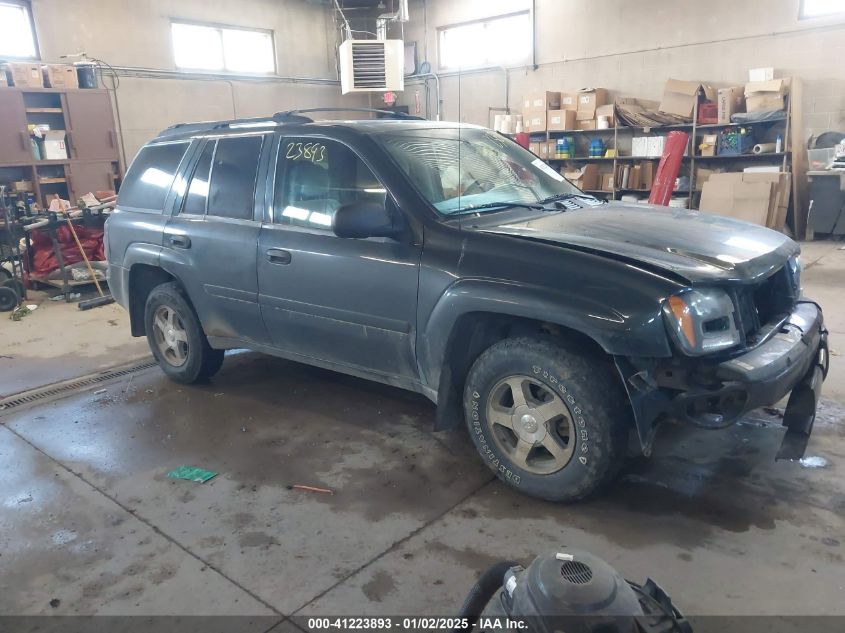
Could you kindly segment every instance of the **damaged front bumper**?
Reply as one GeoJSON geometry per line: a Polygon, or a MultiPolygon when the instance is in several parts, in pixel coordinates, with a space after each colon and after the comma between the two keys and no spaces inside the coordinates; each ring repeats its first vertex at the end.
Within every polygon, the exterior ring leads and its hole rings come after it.
{"type": "Polygon", "coordinates": [[[616,358],[617,367],[624,381],[632,406],[643,451],[646,455],[650,454],[656,428],[661,420],[675,418],[706,428],[724,428],[734,423],[743,415],[754,408],[771,405],[791,393],[782,421],[787,430],[777,459],[796,459],[802,457],[812,428],[822,383],[826,376],[829,363],[827,336],[820,307],[813,302],[800,301],[789,316],[767,340],[745,354],[721,361],[703,359],[694,362],[675,359],[671,362],[645,361],[641,359],[616,358]]]}

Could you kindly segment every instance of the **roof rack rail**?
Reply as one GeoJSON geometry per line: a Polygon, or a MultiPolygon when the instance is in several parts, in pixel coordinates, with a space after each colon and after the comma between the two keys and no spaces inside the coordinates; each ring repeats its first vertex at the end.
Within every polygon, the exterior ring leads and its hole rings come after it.
{"type": "Polygon", "coordinates": [[[313,122],[313,119],[306,116],[301,116],[305,113],[322,112],[360,112],[380,114],[388,118],[415,120],[424,120],[420,117],[396,111],[368,108],[358,108],[334,107],[332,108],[316,108],[300,109],[278,112],[273,115],[273,120],[280,123],[300,123],[313,122]]]}

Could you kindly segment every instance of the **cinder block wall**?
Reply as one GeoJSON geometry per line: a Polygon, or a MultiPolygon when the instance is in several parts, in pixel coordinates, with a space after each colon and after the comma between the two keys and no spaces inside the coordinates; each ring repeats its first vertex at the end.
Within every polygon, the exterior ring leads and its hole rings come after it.
{"type": "MultiPolygon", "coordinates": [[[[523,68],[445,75],[441,77],[444,119],[490,125],[490,105],[518,108],[521,95],[532,88],[575,89],[591,86],[608,88],[619,96],[659,99],[667,78],[699,80],[719,87],[746,83],[748,68],[773,66],[778,76],[800,76],[804,81],[803,120],[806,135],[845,126],[845,14],[833,18],[799,20],[799,0],[673,0],[536,0],[536,24],[537,70],[523,68]]],[[[411,21],[405,30],[406,40],[418,42],[418,58],[430,60],[436,72],[438,65],[437,27],[532,8],[531,0],[411,0],[411,21]]],[[[415,91],[420,91],[424,103],[425,86],[414,81],[408,85],[402,98],[413,107],[415,91]]],[[[434,112],[433,82],[429,83],[430,103],[434,112]]]]}
{"type": "Polygon", "coordinates": [[[126,157],[129,162],[140,146],[162,129],[178,122],[261,116],[285,109],[322,106],[368,106],[369,99],[359,96],[341,97],[339,85],[324,82],[336,78],[333,27],[329,5],[305,0],[167,0],[32,0],[32,10],[42,58],[45,62],[61,62],[59,56],[83,51],[112,65],[150,70],[143,76],[121,76],[114,97],[120,117],[121,136],[126,157]],[[276,79],[263,81],[211,78],[173,78],[156,71],[176,71],[171,44],[170,23],[172,19],[274,30],[278,76],[303,78],[296,82],[276,79]]]}

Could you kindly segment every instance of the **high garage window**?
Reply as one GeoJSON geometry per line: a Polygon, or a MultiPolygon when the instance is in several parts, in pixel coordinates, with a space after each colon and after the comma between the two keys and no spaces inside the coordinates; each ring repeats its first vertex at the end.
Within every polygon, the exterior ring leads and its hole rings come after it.
{"type": "Polygon", "coordinates": [[[173,21],[171,25],[175,64],[180,69],[267,74],[276,72],[273,36],[271,31],[186,23],[173,21]]]}
{"type": "Polygon", "coordinates": [[[35,34],[31,17],[29,1],[0,1],[0,57],[5,58],[26,60],[38,58],[38,54],[35,34]]]}
{"type": "Polygon", "coordinates": [[[803,19],[830,16],[836,14],[845,14],[845,3],[841,0],[802,0],[800,17],[803,19]]]}
{"type": "Polygon", "coordinates": [[[519,65],[529,61],[533,36],[530,13],[526,11],[440,28],[438,31],[440,68],[450,70],[519,65]]]}

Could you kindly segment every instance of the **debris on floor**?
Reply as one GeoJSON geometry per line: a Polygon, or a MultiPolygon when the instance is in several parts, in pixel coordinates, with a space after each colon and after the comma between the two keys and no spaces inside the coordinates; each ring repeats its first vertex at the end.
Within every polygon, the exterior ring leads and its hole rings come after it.
{"type": "Polygon", "coordinates": [[[217,476],[217,472],[202,469],[197,467],[182,465],[167,473],[167,477],[175,479],[182,479],[199,483],[204,483],[217,476]]]}
{"type": "Polygon", "coordinates": [[[299,484],[295,484],[287,487],[291,490],[298,490],[319,493],[333,495],[334,493],[331,489],[299,484]]]}
{"type": "Polygon", "coordinates": [[[10,319],[14,321],[18,321],[22,320],[25,316],[29,315],[32,311],[28,306],[19,306],[10,314],[10,319]]]}
{"type": "MultiPolygon", "coordinates": [[[[51,297],[50,298],[51,301],[56,301],[56,302],[65,300],[65,294],[59,294],[51,297]]],[[[74,300],[81,298],[81,293],[74,293],[72,292],[68,294],[69,299],[74,300]]]]}
{"type": "Polygon", "coordinates": [[[782,411],[776,407],[763,407],[763,411],[771,416],[776,417],[783,418],[784,415],[782,411]]]}
{"type": "Polygon", "coordinates": [[[827,461],[825,458],[818,456],[811,456],[800,459],[799,462],[803,467],[808,468],[823,468],[827,466],[827,461]]]}

